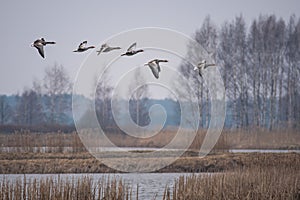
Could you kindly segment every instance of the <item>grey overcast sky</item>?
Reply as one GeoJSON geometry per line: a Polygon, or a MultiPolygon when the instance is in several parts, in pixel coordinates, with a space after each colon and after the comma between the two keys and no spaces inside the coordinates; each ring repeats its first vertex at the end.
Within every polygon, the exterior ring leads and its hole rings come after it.
{"type": "Polygon", "coordinates": [[[76,54],[72,52],[82,40],[88,40],[88,44],[98,45],[103,41],[109,37],[123,31],[135,28],[146,27],[158,27],[169,28],[190,35],[200,28],[204,18],[209,14],[213,22],[218,26],[224,22],[233,20],[237,16],[241,14],[244,16],[248,27],[252,20],[256,18],[261,14],[274,14],[279,18],[281,17],[287,21],[293,12],[298,18],[300,15],[300,0],[230,0],[222,1],[213,0],[207,1],[201,0],[181,1],[177,0],[167,1],[160,1],[156,0],[146,1],[131,0],[125,1],[104,1],[96,0],[86,1],[56,0],[46,1],[30,0],[26,1],[9,0],[1,2],[0,11],[1,36],[0,39],[1,44],[0,53],[1,58],[0,75],[0,94],[11,94],[20,93],[26,87],[31,87],[33,79],[43,79],[44,69],[57,63],[63,65],[67,70],[72,80],[75,78],[76,73],[84,59],[90,53],[76,54]],[[46,58],[42,59],[34,48],[29,45],[36,39],[41,37],[58,42],[55,46],[47,46],[45,53],[46,58]]]}

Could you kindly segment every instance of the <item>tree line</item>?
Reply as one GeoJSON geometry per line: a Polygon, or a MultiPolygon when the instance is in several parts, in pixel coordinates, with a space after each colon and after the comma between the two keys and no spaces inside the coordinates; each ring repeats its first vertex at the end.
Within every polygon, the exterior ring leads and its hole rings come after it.
{"type": "MultiPolygon", "coordinates": [[[[299,128],[300,118],[300,19],[293,15],[286,21],[273,15],[261,15],[250,23],[250,27],[247,27],[243,16],[237,16],[232,22],[224,22],[219,28],[214,24],[209,16],[206,17],[200,29],[196,31],[194,38],[206,51],[210,53],[217,64],[221,72],[226,92],[227,103],[226,110],[227,114],[226,121],[233,128],[261,127],[271,130],[275,128],[299,128]]],[[[197,94],[197,101],[200,107],[201,127],[207,127],[209,120],[209,105],[209,92],[203,80],[198,77],[198,74],[192,71],[192,66],[187,62],[183,62],[180,68],[183,75],[187,77],[197,94]]],[[[187,60],[196,57],[201,58],[198,52],[191,48],[187,56],[187,60]]]]}
{"type": "Polygon", "coordinates": [[[0,98],[0,125],[13,125],[22,127],[26,126],[29,127],[45,125],[51,126],[68,125],[72,124],[72,120],[68,117],[71,110],[71,84],[70,79],[66,71],[62,65],[54,64],[54,66],[46,68],[44,77],[42,81],[36,80],[33,81],[32,87],[26,87],[21,94],[11,95],[13,96],[1,95],[0,98]]]}
{"type": "MultiPolygon", "coordinates": [[[[34,80],[31,87],[26,87],[21,94],[11,95],[12,96],[0,95],[0,130],[10,132],[16,129],[27,129],[39,131],[39,128],[42,132],[63,129],[68,131],[71,130],[75,130],[74,123],[72,116],[72,96],[71,92],[72,84],[68,75],[65,69],[62,65],[55,64],[45,69],[45,73],[42,80],[34,80]]],[[[98,82],[96,78],[95,79],[96,88],[95,97],[95,106],[97,118],[100,125],[105,131],[120,131],[115,122],[111,106],[112,93],[113,87],[108,84],[108,75],[104,73],[102,80],[98,82]]],[[[147,100],[148,89],[146,85],[141,88],[138,88],[132,95],[129,102],[130,115],[135,123],[142,126],[149,124],[149,118],[147,104],[148,98],[147,100]]],[[[135,85],[140,83],[141,79],[136,79],[130,86],[131,89],[128,92],[135,89],[135,85]]],[[[82,101],[88,101],[92,104],[92,98],[86,97],[82,97],[82,101]]],[[[140,73],[135,75],[140,78],[140,73]]],[[[120,101],[120,104],[127,103],[120,101]]]]}

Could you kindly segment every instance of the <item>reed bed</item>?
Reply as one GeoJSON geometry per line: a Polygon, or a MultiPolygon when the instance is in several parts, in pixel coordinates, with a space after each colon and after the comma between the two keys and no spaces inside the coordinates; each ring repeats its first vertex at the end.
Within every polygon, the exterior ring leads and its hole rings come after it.
{"type": "MultiPolygon", "coordinates": [[[[264,168],[254,165],[251,167],[238,169],[231,172],[208,174],[201,174],[186,176],[182,176],[174,180],[171,188],[166,184],[162,198],[155,195],[153,199],[174,200],[196,200],[207,199],[211,200],[218,199],[231,199],[229,200],[242,199],[248,200],[257,199],[261,200],[278,199],[300,200],[300,180],[298,166],[282,167],[275,167],[264,168]]],[[[105,200],[138,200],[140,195],[142,195],[138,185],[134,186],[128,184],[122,180],[108,177],[104,177],[98,180],[94,180],[91,176],[85,176],[80,179],[63,179],[57,178],[35,179],[27,179],[24,175],[24,179],[9,181],[4,179],[0,184],[0,199],[4,200],[17,199],[23,199],[34,200],[38,199],[71,200],[75,199],[94,200],[98,199],[105,200]]]]}
{"type": "MultiPolygon", "coordinates": [[[[69,152],[74,153],[87,152],[78,135],[76,132],[68,133],[57,132],[43,133],[38,133],[27,131],[19,131],[11,134],[0,134],[0,152],[11,153],[9,152],[32,153],[62,153],[69,152]]],[[[258,128],[243,130],[245,129],[224,129],[213,150],[216,152],[226,152],[230,149],[300,149],[300,135],[298,130],[276,130],[270,131],[258,128]]],[[[123,147],[142,147],[161,148],[168,144],[175,136],[177,130],[169,129],[171,130],[164,130],[155,136],[147,138],[135,138],[125,134],[117,133],[108,133],[107,136],[116,146],[123,147]]],[[[206,135],[206,130],[199,129],[189,148],[191,150],[199,150],[206,135]]],[[[176,137],[186,140],[188,133],[182,133],[176,137]]],[[[91,136],[89,144],[93,144],[95,138],[91,136]]],[[[97,142],[96,146],[105,146],[105,144],[99,145],[97,142]]]]}
{"type": "Polygon", "coordinates": [[[228,199],[232,200],[237,199],[243,199],[248,200],[257,199],[261,200],[280,199],[300,200],[300,180],[299,169],[296,168],[299,166],[293,166],[286,168],[279,168],[275,167],[269,168],[253,167],[245,169],[240,169],[230,173],[226,173],[205,175],[193,175],[186,177],[182,176],[177,180],[175,182],[174,186],[170,192],[170,188],[166,189],[165,192],[164,199],[181,200],[194,200],[207,199],[211,200],[218,199],[228,199]]]}
{"type": "Polygon", "coordinates": [[[300,131],[296,129],[278,129],[270,131],[262,128],[253,127],[248,129],[234,129],[232,130],[228,129],[224,129],[222,133],[226,138],[227,143],[229,148],[234,149],[300,149],[300,131]]]}
{"type": "Polygon", "coordinates": [[[14,152],[25,153],[23,152],[30,153],[62,153],[66,151],[75,153],[82,152],[87,152],[76,132],[68,133],[57,132],[41,133],[29,132],[31,131],[17,131],[11,134],[0,134],[0,152],[11,152],[16,153],[14,152]]]}
{"type": "Polygon", "coordinates": [[[25,176],[21,181],[21,179],[11,182],[7,180],[3,180],[0,184],[0,199],[4,200],[17,199],[40,200],[40,199],[63,200],[125,200],[129,200],[133,198],[132,189],[121,180],[105,178],[98,180],[94,180],[90,177],[87,176],[80,179],[73,179],[61,180],[58,176],[58,179],[53,178],[39,179],[34,179],[26,180],[25,176]]]}

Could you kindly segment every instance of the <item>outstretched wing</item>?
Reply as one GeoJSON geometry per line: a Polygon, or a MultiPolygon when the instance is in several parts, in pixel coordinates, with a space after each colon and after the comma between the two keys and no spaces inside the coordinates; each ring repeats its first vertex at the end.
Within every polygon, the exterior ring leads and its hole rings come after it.
{"type": "Polygon", "coordinates": [[[158,67],[157,66],[154,62],[149,62],[148,64],[154,76],[154,77],[158,79],[159,77],[160,68],[158,67]]]}
{"type": "Polygon", "coordinates": [[[121,49],[121,47],[111,47],[107,45],[105,49],[104,48],[103,52],[109,52],[115,50],[121,49]]]}
{"type": "Polygon", "coordinates": [[[161,70],[159,63],[157,63],[157,68],[159,73],[161,70]]]}
{"type": "Polygon", "coordinates": [[[104,48],[108,45],[106,44],[102,44],[100,49],[97,51],[97,55],[99,55],[102,51],[103,53],[104,48]]]}
{"type": "Polygon", "coordinates": [[[35,46],[37,49],[40,55],[44,58],[45,58],[44,53],[44,51],[43,46],[39,45],[41,46],[35,46]]]}
{"type": "Polygon", "coordinates": [[[199,69],[199,74],[202,79],[202,71],[203,70],[199,69]]]}
{"type": "Polygon", "coordinates": [[[87,41],[83,41],[82,44],[81,42],[78,48],[80,49],[85,48],[85,47],[87,43],[87,41]]]}
{"type": "Polygon", "coordinates": [[[132,44],[127,50],[127,52],[133,51],[136,47],[137,43],[136,42],[132,44]]]}

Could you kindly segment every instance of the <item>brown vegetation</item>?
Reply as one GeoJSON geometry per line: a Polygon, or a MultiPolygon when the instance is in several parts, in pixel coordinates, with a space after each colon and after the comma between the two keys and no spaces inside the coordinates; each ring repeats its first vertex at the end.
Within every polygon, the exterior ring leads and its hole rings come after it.
{"type": "Polygon", "coordinates": [[[255,167],[243,170],[237,170],[232,173],[217,174],[211,175],[195,175],[187,177],[183,176],[176,180],[174,188],[172,188],[172,198],[167,198],[175,200],[208,199],[214,200],[215,199],[258,199],[262,200],[267,199],[293,199],[298,200],[300,197],[300,184],[299,175],[295,176],[298,172],[297,170],[289,168],[289,169],[276,168],[276,167],[270,169],[255,167]]]}
{"type": "Polygon", "coordinates": [[[275,157],[274,159],[263,159],[258,162],[259,158],[255,160],[250,166],[235,169],[230,172],[226,173],[203,175],[194,175],[187,177],[182,176],[176,181],[170,193],[170,188],[165,191],[166,199],[180,200],[203,199],[258,199],[262,200],[267,199],[293,199],[297,200],[300,199],[300,180],[299,171],[300,159],[291,159],[291,156],[287,159],[280,157],[284,161],[279,160],[275,157]]]}
{"type": "Polygon", "coordinates": [[[24,180],[18,180],[14,182],[9,182],[8,180],[4,180],[0,184],[0,199],[6,200],[13,199],[26,199],[30,200],[47,199],[63,200],[88,199],[88,200],[105,199],[119,200],[126,199],[132,199],[132,189],[125,185],[122,180],[111,179],[113,180],[103,178],[99,180],[94,180],[90,177],[84,177],[80,179],[74,180],[62,180],[59,178],[56,180],[53,178],[26,180],[26,177],[24,175],[24,180]]]}
{"type": "MultiPolygon", "coordinates": [[[[86,153],[14,153],[14,154],[0,153],[0,173],[4,174],[25,173],[113,173],[117,171],[110,168],[105,165],[99,160],[86,153]]],[[[271,153],[221,153],[209,155],[203,158],[199,158],[197,152],[188,152],[180,158],[170,165],[157,171],[159,172],[219,172],[230,171],[244,167],[249,167],[257,165],[268,167],[294,165],[295,161],[300,160],[300,154],[296,153],[283,153],[285,154],[271,153]]],[[[114,157],[109,154],[106,154],[104,159],[109,159],[111,160],[118,159],[118,157],[114,157]]],[[[146,162],[153,163],[153,158],[149,158],[144,160],[146,162]]],[[[129,155],[123,154],[122,158],[129,155]]],[[[164,159],[164,156],[159,159],[164,159]]]]}
{"type": "MultiPolygon", "coordinates": [[[[81,152],[87,152],[76,132],[68,133],[57,132],[45,133],[35,133],[27,131],[21,131],[10,134],[0,134],[0,152],[30,152],[53,153],[72,152],[76,153],[81,152]],[[14,147],[12,148],[5,148],[7,147],[14,147]]],[[[283,131],[279,130],[271,132],[263,129],[257,129],[253,128],[251,131],[239,130],[223,130],[223,131],[214,148],[214,152],[225,152],[231,149],[300,149],[300,134],[295,130],[285,130],[283,131]]],[[[165,130],[154,136],[147,138],[136,138],[120,133],[111,133],[106,135],[116,146],[125,147],[143,147],[160,148],[165,146],[173,139],[176,134],[176,130],[165,130]]],[[[206,130],[199,130],[189,149],[194,150],[199,150],[206,134],[206,130]]],[[[186,139],[187,135],[183,134],[178,137],[182,137],[182,140],[186,139]]]]}
{"type": "MultiPolygon", "coordinates": [[[[181,177],[174,182],[174,187],[170,188],[166,187],[164,199],[269,199],[300,199],[300,180],[299,173],[300,153],[230,153],[226,150],[233,148],[260,148],[295,149],[299,148],[299,134],[295,132],[262,132],[228,131],[224,130],[213,152],[204,158],[198,157],[198,150],[205,135],[205,131],[199,131],[190,148],[185,154],[170,165],[156,172],[222,172],[209,175],[195,175],[188,177],[181,177]]],[[[13,134],[0,134],[0,145],[2,146],[0,154],[0,174],[22,173],[113,173],[117,171],[106,166],[87,152],[76,133],[49,133],[45,134],[26,132],[20,132],[13,134]],[[4,147],[12,147],[17,149],[8,152],[4,147]]],[[[5,180],[0,183],[0,199],[11,199],[13,195],[17,199],[25,198],[30,199],[96,199],[100,197],[106,199],[132,199],[132,189],[122,181],[110,180],[93,180],[89,178],[78,180],[55,181],[50,179],[10,182],[5,180]]],[[[141,140],[118,134],[112,134],[110,139],[124,146],[143,147],[160,147],[168,143],[175,133],[174,131],[166,131],[154,137],[141,140]]],[[[114,152],[106,152],[104,156],[110,159],[118,159],[114,152]]],[[[168,158],[167,151],[160,159],[168,158]]],[[[130,156],[125,153],[121,157],[130,156]]],[[[149,163],[154,162],[149,158],[149,163]]]]}
{"type": "MultiPolygon", "coordinates": [[[[184,157],[179,159],[174,163],[159,172],[164,172],[181,169],[183,171],[191,169],[202,169],[202,171],[217,171],[222,168],[224,173],[200,174],[176,179],[172,187],[166,186],[165,193],[163,199],[181,200],[206,199],[300,199],[300,178],[299,173],[300,155],[296,153],[280,154],[266,153],[251,153],[249,154],[218,154],[210,155],[204,158],[192,157],[184,157]]],[[[103,179],[95,180],[88,177],[77,180],[55,180],[51,178],[39,180],[31,180],[11,182],[6,180],[0,183],[0,199],[12,199],[13,194],[18,199],[24,199],[24,195],[29,199],[110,199],[114,200],[119,199],[132,199],[132,188],[136,186],[129,186],[121,180],[111,180],[103,179]]],[[[88,169],[88,164],[95,165],[100,163],[91,158],[87,159],[82,159],[86,156],[78,154],[73,161],[73,165],[66,168],[78,165],[84,169],[88,169]]],[[[55,163],[61,160],[51,154],[54,159],[46,162],[42,160],[46,168],[48,164],[53,167],[64,163],[66,160],[61,163],[55,163]]],[[[56,155],[61,158],[67,159],[69,155],[60,154],[56,155]]],[[[21,162],[22,156],[18,153],[15,158],[21,162]]],[[[27,159],[33,155],[25,154],[23,159],[27,159]]],[[[27,163],[31,163],[32,161],[21,163],[21,166],[27,163]]],[[[39,154],[34,157],[38,158],[44,154],[39,154]]],[[[14,167],[14,162],[9,164],[14,167]]],[[[1,154],[1,159],[5,156],[1,154]]],[[[63,171],[56,171],[61,173],[63,171]]]]}
{"type": "Polygon", "coordinates": [[[288,128],[284,129],[280,129],[269,131],[265,129],[252,127],[251,129],[243,130],[245,129],[237,130],[223,130],[222,136],[224,135],[227,144],[229,148],[234,149],[300,149],[300,134],[299,130],[289,129],[288,128]]]}

